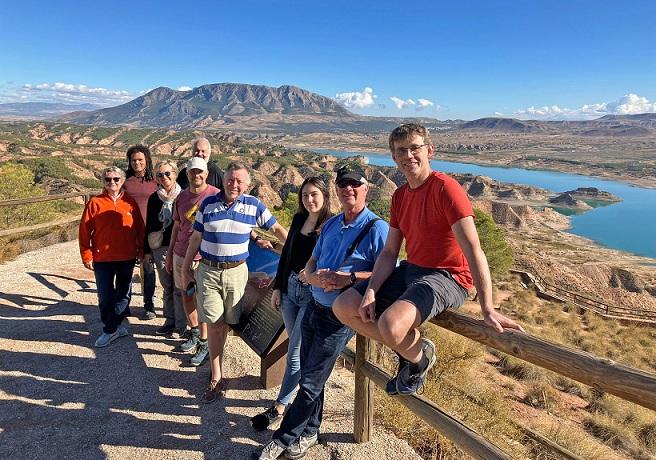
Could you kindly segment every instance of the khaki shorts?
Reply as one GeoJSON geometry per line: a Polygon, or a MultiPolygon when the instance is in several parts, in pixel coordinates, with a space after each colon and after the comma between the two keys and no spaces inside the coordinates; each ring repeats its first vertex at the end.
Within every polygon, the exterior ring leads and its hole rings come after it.
{"type": "MultiPolygon", "coordinates": [[[[182,286],[183,280],[182,265],[183,267],[184,258],[177,255],[178,254],[173,254],[173,274],[175,287],[180,290],[185,291],[187,286],[182,286]]],[[[192,261],[192,270],[195,272],[199,264],[199,261],[192,261]]]]}
{"type": "Polygon", "coordinates": [[[248,266],[244,263],[236,267],[228,269],[219,269],[200,263],[196,272],[197,289],[196,293],[197,309],[200,321],[210,324],[223,320],[228,324],[238,324],[241,316],[241,306],[239,302],[244,294],[249,275],[248,266]]]}

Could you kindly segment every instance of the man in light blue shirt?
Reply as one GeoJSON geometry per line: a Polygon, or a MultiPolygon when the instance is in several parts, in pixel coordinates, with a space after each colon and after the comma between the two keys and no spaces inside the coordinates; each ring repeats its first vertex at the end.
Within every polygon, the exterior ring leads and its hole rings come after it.
{"type": "Polygon", "coordinates": [[[267,444],[259,455],[260,460],[276,460],[284,451],[287,458],[295,459],[304,456],[308,449],[317,443],[322,416],[324,397],[324,387],[337,359],[354,333],[349,327],[343,325],[332,312],[332,304],[342,290],[370,277],[375,261],[385,245],[389,226],[366,207],[368,184],[363,172],[358,167],[349,166],[338,169],[336,183],[337,194],[344,212],[325,222],[312,255],[305,268],[308,282],[312,285],[313,303],[306,312],[302,324],[301,357],[301,376],[298,393],[285,415],[278,430],[274,432],[271,443],[267,444]]]}

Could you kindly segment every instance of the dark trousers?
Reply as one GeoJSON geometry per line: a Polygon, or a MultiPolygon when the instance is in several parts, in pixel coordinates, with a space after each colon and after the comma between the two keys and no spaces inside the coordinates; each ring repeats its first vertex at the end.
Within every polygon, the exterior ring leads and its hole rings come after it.
{"type": "Polygon", "coordinates": [[[143,293],[144,309],[148,311],[154,311],[154,295],[156,287],[156,276],[155,265],[144,261],[142,261],[143,267],[143,293]]]}
{"type": "Polygon", "coordinates": [[[285,415],[278,430],[274,432],[272,439],[282,446],[287,448],[302,435],[311,436],[318,432],[322,419],[324,396],[324,386],[330,375],[338,357],[354,334],[350,328],[342,324],[335,316],[330,308],[320,307],[313,302],[308,307],[304,316],[302,326],[301,355],[301,374],[298,393],[285,415]]]}
{"type": "Polygon", "coordinates": [[[102,331],[109,334],[114,333],[125,317],[130,315],[129,305],[131,297],[131,282],[134,265],[134,260],[127,261],[103,262],[94,262],[94,271],[96,282],[98,299],[101,317],[104,326],[102,331]]]}

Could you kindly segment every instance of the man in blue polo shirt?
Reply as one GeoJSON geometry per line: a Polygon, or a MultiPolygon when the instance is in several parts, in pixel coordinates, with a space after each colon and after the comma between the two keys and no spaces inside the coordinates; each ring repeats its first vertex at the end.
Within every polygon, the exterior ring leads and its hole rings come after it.
{"type": "Polygon", "coordinates": [[[183,286],[192,287],[196,277],[196,296],[199,320],[208,325],[208,344],[211,368],[211,383],[200,399],[205,403],[213,402],[225,393],[222,370],[223,352],[229,324],[238,324],[241,314],[239,303],[244,293],[248,277],[248,269],[245,261],[249,255],[248,248],[251,230],[256,227],[272,231],[283,243],[288,233],[276,220],[262,202],[255,197],[244,193],[250,185],[250,176],[246,166],[242,163],[234,162],[226,168],[223,180],[223,191],[204,199],[197,212],[192,234],[183,265],[183,286]],[[192,269],[192,262],[197,252],[202,256],[195,275],[192,269]]]}
{"type": "Polygon", "coordinates": [[[285,415],[278,430],[274,432],[271,443],[267,444],[259,455],[260,460],[276,460],[284,451],[287,458],[296,459],[304,456],[308,449],[317,443],[319,429],[322,418],[325,384],[333,368],[337,358],[353,335],[353,331],[338,320],[332,312],[331,305],[342,290],[370,277],[375,261],[385,245],[389,226],[365,206],[368,184],[363,172],[358,167],[347,166],[338,170],[336,182],[337,194],[344,212],[325,222],[312,255],[305,268],[308,281],[311,285],[314,302],[304,317],[302,325],[301,358],[301,376],[298,393],[285,415]],[[361,239],[350,254],[349,250],[362,233],[361,239]]]}

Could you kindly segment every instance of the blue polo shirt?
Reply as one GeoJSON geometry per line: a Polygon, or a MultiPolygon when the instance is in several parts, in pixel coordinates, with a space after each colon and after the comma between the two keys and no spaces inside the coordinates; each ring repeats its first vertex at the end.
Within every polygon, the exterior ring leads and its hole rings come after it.
{"type": "MultiPolygon", "coordinates": [[[[344,215],[340,214],[329,219],[323,226],[312,255],[317,261],[317,269],[327,268],[334,271],[352,272],[365,271],[372,271],[376,259],[383,249],[386,241],[389,228],[388,223],[383,220],[377,221],[358,245],[351,256],[344,260],[347,251],[366,223],[379,217],[366,207],[351,224],[344,224],[344,215]]],[[[334,301],[340,293],[340,290],[327,292],[320,288],[313,286],[311,288],[313,296],[316,302],[327,307],[331,307],[334,301]]]]}
{"type": "Polygon", "coordinates": [[[277,221],[262,202],[254,196],[243,194],[228,206],[224,201],[223,191],[218,194],[205,198],[197,211],[193,229],[202,233],[202,239],[199,251],[203,259],[219,262],[234,262],[241,261],[247,258],[249,254],[248,250],[251,228],[258,227],[269,230],[277,221]]]}

